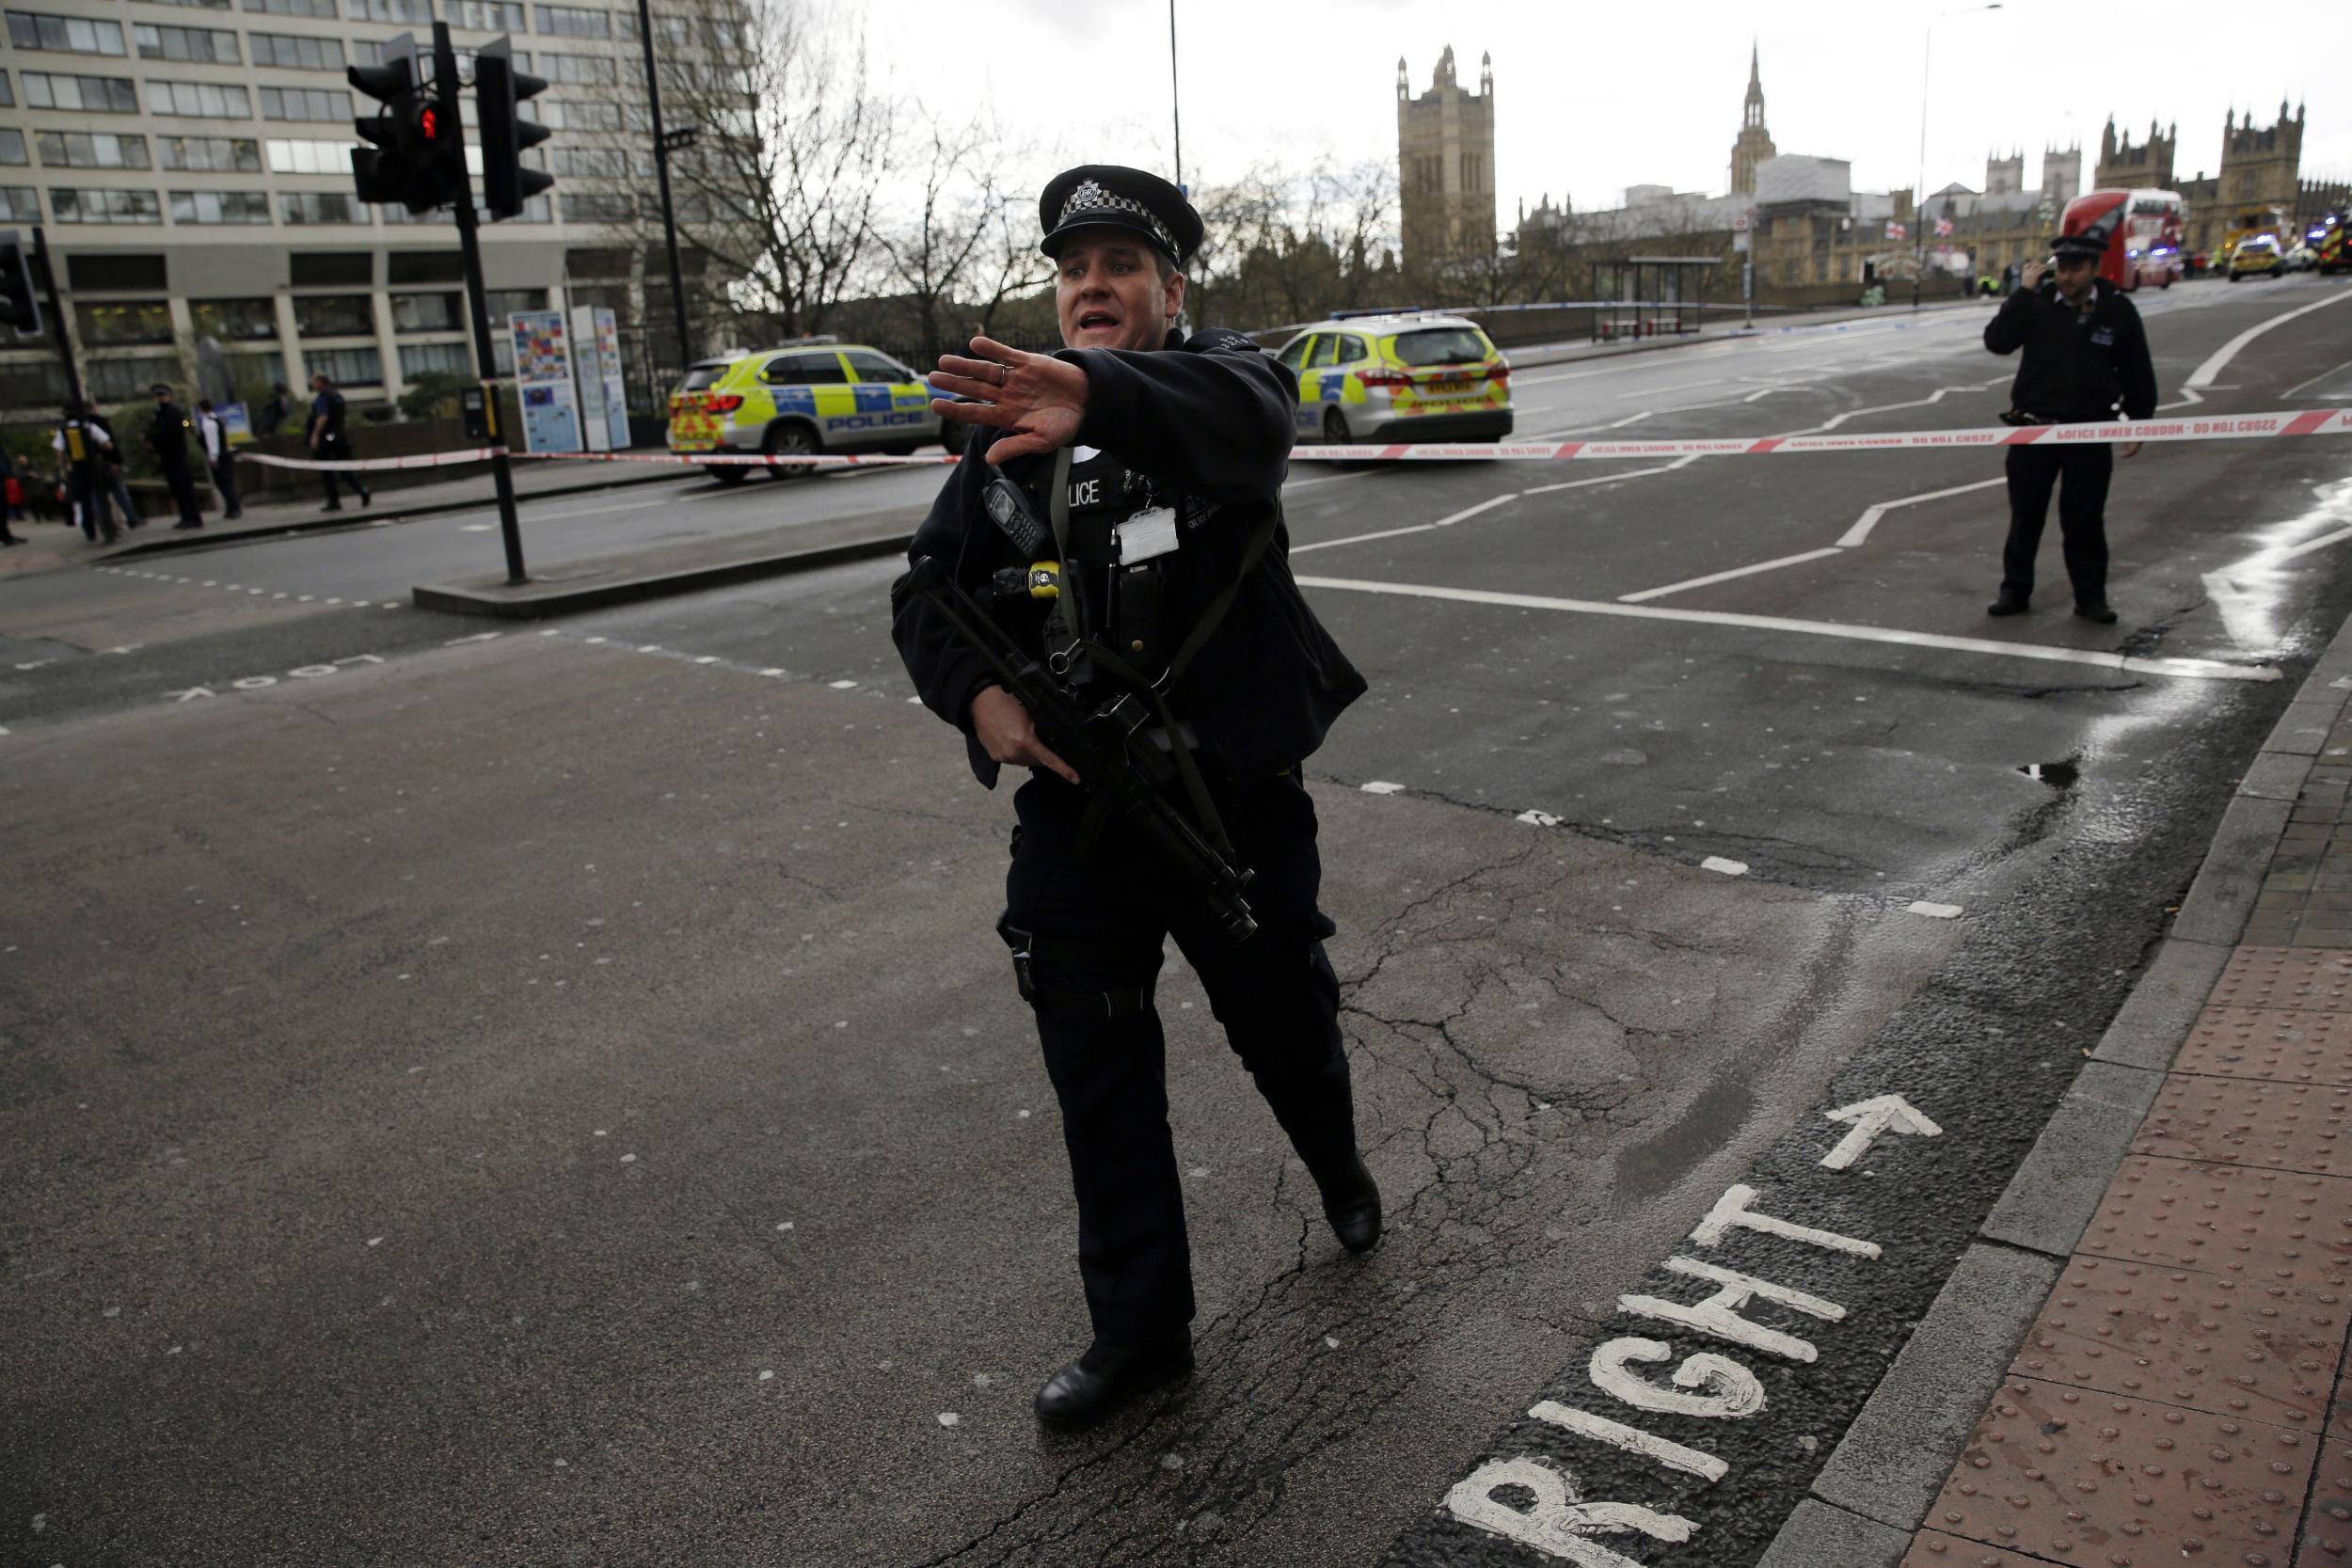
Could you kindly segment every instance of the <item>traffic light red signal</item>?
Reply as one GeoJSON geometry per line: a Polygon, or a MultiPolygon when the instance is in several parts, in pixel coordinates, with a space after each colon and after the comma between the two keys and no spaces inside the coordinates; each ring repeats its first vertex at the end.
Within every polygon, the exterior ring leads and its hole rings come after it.
{"type": "Polygon", "coordinates": [[[347,68],[347,81],[383,107],[381,114],[354,119],[356,133],[373,147],[354,148],[351,154],[358,196],[364,202],[379,205],[402,204],[411,213],[423,213],[469,196],[461,144],[435,89],[427,85],[412,34],[402,34],[385,43],[379,66],[347,68]]]}

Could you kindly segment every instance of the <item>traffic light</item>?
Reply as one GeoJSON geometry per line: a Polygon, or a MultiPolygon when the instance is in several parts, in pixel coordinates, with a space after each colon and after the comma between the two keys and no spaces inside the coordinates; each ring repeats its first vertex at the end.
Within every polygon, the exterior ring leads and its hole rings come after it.
{"type": "Polygon", "coordinates": [[[530,198],[553,187],[554,176],[523,166],[521,152],[548,139],[551,132],[545,126],[519,117],[518,106],[546,89],[548,82],[515,69],[510,37],[501,37],[478,50],[475,60],[476,121],[481,142],[485,205],[496,220],[519,216],[530,198]]]}
{"type": "Polygon", "coordinates": [[[43,327],[29,255],[15,230],[0,232],[0,323],[15,327],[20,333],[38,334],[43,327]]]}
{"type": "Polygon", "coordinates": [[[403,34],[384,43],[380,65],[347,67],[349,84],[383,106],[382,114],[355,119],[357,135],[373,145],[351,150],[357,194],[363,202],[378,205],[400,204],[415,214],[451,203],[467,192],[462,145],[453,118],[427,79],[412,35],[403,34]]]}

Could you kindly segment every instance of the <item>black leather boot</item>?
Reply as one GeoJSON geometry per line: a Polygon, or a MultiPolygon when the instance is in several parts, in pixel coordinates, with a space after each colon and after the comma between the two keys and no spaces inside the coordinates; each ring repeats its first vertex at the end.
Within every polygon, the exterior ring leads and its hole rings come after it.
{"type": "Polygon", "coordinates": [[[1099,1339],[1082,1356],[1060,1369],[1040,1388],[1033,1401],[1033,1411],[1041,1425],[1057,1431],[1081,1431],[1098,1424],[1134,1396],[1184,1377],[1194,1370],[1194,1355],[1187,1337],[1171,1341],[1129,1345],[1106,1344],[1099,1339]]]}
{"type": "Polygon", "coordinates": [[[1371,1174],[1359,1154],[1347,1168],[1329,1180],[1319,1180],[1326,1216],[1339,1241],[1351,1254],[1364,1254],[1376,1245],[1382,1232],[1382,1212],[1379,1191],[1371,1174]]]}

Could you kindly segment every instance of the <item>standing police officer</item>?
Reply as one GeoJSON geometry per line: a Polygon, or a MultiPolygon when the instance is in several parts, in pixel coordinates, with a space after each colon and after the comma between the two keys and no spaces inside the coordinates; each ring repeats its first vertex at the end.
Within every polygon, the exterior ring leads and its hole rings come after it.
{"type": "MultiPolygon", "coordinates": [[[[2156,409],[2156,382],[2141,320],[2131,301],[2097,271],[2110,233],[2097,227],[2053,242],[2054,266],[2033,263],[1983,333],[1986,348],[1999,356],[2024,350],[2005,422],[2020,426],[2112,420],[2120,404],[2124,419],[2148,420],[2156,409]]],[[[2029,607],[2036,559],[2053,488],[2059,488],[2058,509],[2065,565],[2074,592],[2076,616],[2108,625],[2118,618],[2106,600],[2107,550],[2103,515],[2114,459],[2108,443],[2055,444],[2047,441],[2008,448],[2006,474],[2010,514],[2000,590],[1987,612],[1994,617],[2024,613],[2029,607]]],[[[2139,442],[2125,443],[2123,457],[2136,455],[2139,442]]]]}
{"type": "Polygon", "coordinates": [[[1061,1114],[1079,1213],[1079,1266],[1095,1338],[1035,1396],[1039,1420],[1063,1430],[1093,1425],[1132,1394],[1189,1373],[1194,1300],[1180,1182],[1168,1119],[1163,1034],[1152,993],[1170,935],[1199,975],[1229,1039],[1315,1181],[1336,1236],[1350,1252],[1368,1252],[1380,1236],[1379,1194],[1358,1151],[1335,977],[1321,943],[1336,929],[1319,910],[1316,819],[1299,766],[1365,684],[1306,607],[1288,568],[1279,504],[1296,396],[1294,375],[1237,333],[1174,331],[1202,221],[1176,186],[1136,169],[1089,165],[1056,177],[1041,197],[1042,250],[1057,261],[1060,354],[1031,355],[984,338],[939,362],[937,412],[977,428],[909,551],[951,564],[958,584],[993,601],[995,623],[1077,684],[1089,705],[1159,685],[1169,699],[1149,741],[1189,751],[1199,786],[1184,801],[1201,832],[1256,873],[1247,894],[1260,928],[1237,941],[1117,818],[1093,810],[1072,766],[1042,744],[1027,711],[921,595],[894,589],[894,639],[927,706],[963,731],[974,773],[993,789],[1002,764],[1025,767],[1000,934],[1012,949],[1020,992],[1031,1006],[1061,1114]],[[1065,542],[1057,598],[1032,597],[1034,558],[992,519],[982,495],[1001,471],[1065,542]]]}
{"type": "Polygon", "coordinates": [[[173,401],[172,388],[160,382],[150,387],[155,408],[145,436],[145,443],[157,458],[167,484],[175,501],[180,515],[174,530],[201,529],[201,510],[190,470],[188,438],[194,424],[173,401]]]}

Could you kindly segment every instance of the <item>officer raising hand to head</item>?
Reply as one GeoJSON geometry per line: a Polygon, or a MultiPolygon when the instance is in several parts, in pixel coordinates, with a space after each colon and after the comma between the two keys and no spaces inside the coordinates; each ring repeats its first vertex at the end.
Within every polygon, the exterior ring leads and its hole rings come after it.
{"type": "Polygon", "coordinates": [[[1164,940],[1172,937],[1198,975],[1229,1041],[1317,1185],[1327,1221],[1348,1252],[1369,1251],[1381,1233],[1380,1195],[1358,1151],[1335,976],[1324,953],[1315,815],[1299,766],[1365,685],[1305,605],[1288,568],[1279,501],[1296,396],[1294,375],[1238,333],[1174,331],[1202,223],[1179,189],[1138,169],[1089,165],[1057,177],[1041,198],[1041,247],[1056,262],[1060,353],[1033,355],[983,337],[938,362],[939,414],[975,427],[961,462],[912,544],[915,570],[893,589],[893,637],[927,706],[964,731],[974,773],[993,788],[1002,766],[1025,767],[1000,924],[1059,1104],[1078,1211],[1078,1260],[1094,1341],[1038,1390],[1036,1416],[1054,1428],[1090,1426],[1134,1394],[1189,1373],[1194,1304],[1183,1199],[1168,1115],[1164,1039],[1153,994],[1164,940]],[[943,566],[987,621],[988,635],[1054,678],[1041,699],[1096,718],[1117,740],[1089,753],[1150,781],[1188,828],[1162,835],[1040,739],[1033,712],[1007,685],[1009,666],[976,648],[931,584],[943,566]],[[1247,917],[1202,896],[1164,847],[1168,837],[1212,847],[1220,864],[1247,866],[1247,917]]]}

